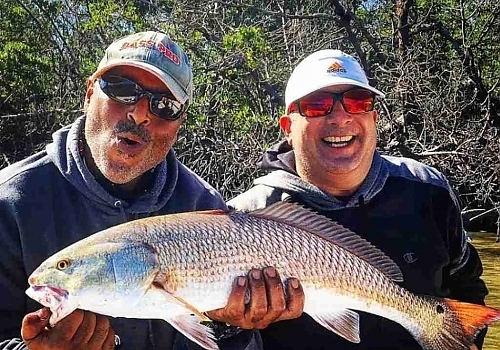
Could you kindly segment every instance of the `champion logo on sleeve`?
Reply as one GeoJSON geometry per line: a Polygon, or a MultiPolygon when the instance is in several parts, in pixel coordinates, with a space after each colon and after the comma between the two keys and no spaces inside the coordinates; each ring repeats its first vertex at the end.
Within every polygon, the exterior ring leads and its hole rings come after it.
{"type": "Polygon", "coordinates": [[[407,253],[403,255],[403,259],[409,264],[411,264],[417,261],[418,259],[417,255],[413,252],[407,252],[407,253]]]}

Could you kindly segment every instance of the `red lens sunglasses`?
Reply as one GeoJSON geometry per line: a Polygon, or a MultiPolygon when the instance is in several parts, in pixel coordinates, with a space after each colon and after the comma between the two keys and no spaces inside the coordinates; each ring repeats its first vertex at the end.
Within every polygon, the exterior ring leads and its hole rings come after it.
{"type": "Polygon", "coordinates": [[[323,92],[316,92],[306,96],[294,102],[289,106],[287,114],[297,112],[305,117],[320,117],[325,116],[331,113],[335,104],[335,101],[340,101],[345,111],[352,114],[359,114],[368,112],[374,110],[375,94],[369,90],[356,88],[341,93],[323,92]]]}

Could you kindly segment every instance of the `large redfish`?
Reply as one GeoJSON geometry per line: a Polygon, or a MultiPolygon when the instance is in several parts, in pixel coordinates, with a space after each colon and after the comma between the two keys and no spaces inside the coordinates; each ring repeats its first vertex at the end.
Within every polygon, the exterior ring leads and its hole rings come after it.
{"type": "Polygon", "coordinates": [[[284,279],[292,276],[300,278],[306,296],[304,311],[324,327],[353,342],[359,342],[359,315],[353,310],[360,310],[390,319],[403,325],[425,349],[468,349],[480,329],[500,319],[500,311],[489,307],[434,297],[414,295],[395,283],[403,280],[401,270],[389,257],[358,235],[325,217],[293,204],[281,202],[249,213],[214,211],[185,213],[147,218],[119,225],[97,233],[73,244],[47,259],[30,276],[27,294],[52,310],[50,323],[54,324],[77,308],[117,317],[164,319],[190,339],[207,349],[217,349],[211,329],[199,322],[206,319],[202,312],[222,307],[226,304],[233,281],[238,276],[244,275],[252,268],[275,266],[284,279]]]}

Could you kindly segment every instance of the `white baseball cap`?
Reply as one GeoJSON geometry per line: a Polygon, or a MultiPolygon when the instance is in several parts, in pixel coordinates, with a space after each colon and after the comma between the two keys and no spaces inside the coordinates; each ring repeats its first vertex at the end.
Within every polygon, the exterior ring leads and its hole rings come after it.
{"type": "Polygon", "coordinates": [[[364,71],[359,63],[354,57],[339,50],[327,49],[314,52],[308,56],[297,65],[293,71],[288,81],[285,92],[285,103],[287,112],[291,103],[313,92],[333,86],[342,85],[349,85],[358,86],[369,90],[383,98],[385,94],[373,87],[369,85],[368,80],[364,71]]]}

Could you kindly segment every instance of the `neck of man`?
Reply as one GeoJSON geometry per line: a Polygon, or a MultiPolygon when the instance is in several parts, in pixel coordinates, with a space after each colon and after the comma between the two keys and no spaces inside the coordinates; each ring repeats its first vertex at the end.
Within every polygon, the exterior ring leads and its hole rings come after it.
{"type": "Polygon", "coordinates": [[[152,172],[147,172],[139,177],[131,181],[124,184],[117,184],[110,181],[101,174],[101,176],[95,176],[97,182],[108,192],[115,197],[121,199],[125,200],[130,202],[144,194],[151,187],[150,185],[152,181],[153,176],[152,172]]]}
{"type": "Polygon", "coordinates": [[[352,196],[361,186],[371,168],[363,169],[358,169],[345,173],[330,173],[326,172],[322,173],[307,171],[307,169],[298,169],[297,170],[299,176],[304,180],[314,185],[323,191],[335,197],[344,198],[352,196]]]}

